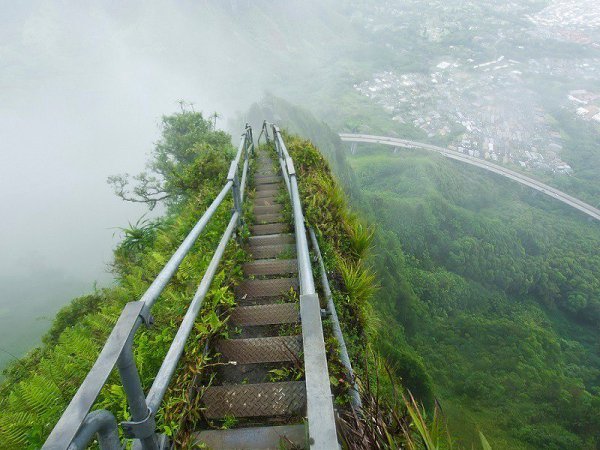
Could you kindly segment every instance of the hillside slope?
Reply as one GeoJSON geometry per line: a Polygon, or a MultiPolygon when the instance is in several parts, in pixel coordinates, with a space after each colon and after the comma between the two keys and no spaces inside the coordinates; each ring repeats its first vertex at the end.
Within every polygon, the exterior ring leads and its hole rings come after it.
{"type": "Polygon", "coordinates": [[[356,157],[348,158],[336,134],[309,114],[280,100],[269,99],[264,105],[257,105],[250,111],[275,112],[282,123],[312,138],[323,148],[351,196],[351,204],[377,225],[373,263],[382,286],[372,303],[381,317],[386,317],[380,332],[379,348],[394,366],[406,385],[426,403],[437,396],[449,420],[450,430],[466,448],[477,441],[477,429],[482,430],[495,448],[594,448],[599,441],[600,359],[598,323],[600,229],[572,210],[513,183],[417,150],[404,150],[397,156],[384,149],[363,149],[356,157]]]}

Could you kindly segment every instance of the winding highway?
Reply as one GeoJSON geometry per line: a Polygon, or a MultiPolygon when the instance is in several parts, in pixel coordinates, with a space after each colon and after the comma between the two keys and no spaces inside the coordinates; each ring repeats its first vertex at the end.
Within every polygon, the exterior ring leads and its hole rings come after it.
{"type": "Polygon", "coordinates": [[[584,202],[557,189],[514,171],[479,158],[469,156],[453,150],[429,144],[398,138],[360,134],[339,133],[339,135],[342,141],[346,142],[369,143],[382,144],[396,147],[415,148],[419,148],[437,152],[449,158],[482,168],[500,175],[532,188],[560,201],[574,208],[599,221],[600,221],[600,210],[584,202]]]}

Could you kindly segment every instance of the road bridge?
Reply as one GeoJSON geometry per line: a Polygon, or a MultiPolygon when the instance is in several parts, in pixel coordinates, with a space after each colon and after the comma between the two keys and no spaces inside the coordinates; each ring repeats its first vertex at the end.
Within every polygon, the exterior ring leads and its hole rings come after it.
{"type": "Polygon", "coordinates": [[[546,184],[524,175],[504,167],[482,159],[463,154],[457,151],[442,147],[400,138],[362,134],[340,133],[339,135],[342,141],[347,142],[351,142],[355,151],[354,143],[367,143],[388,145],[394,147],[417,148],[437,152],[451,159],[457,160],[492,172],[512,180],[541,192],[567,205],[580,211],[596,220],[600,221],[600,210],[576,198],[546,184]]]}

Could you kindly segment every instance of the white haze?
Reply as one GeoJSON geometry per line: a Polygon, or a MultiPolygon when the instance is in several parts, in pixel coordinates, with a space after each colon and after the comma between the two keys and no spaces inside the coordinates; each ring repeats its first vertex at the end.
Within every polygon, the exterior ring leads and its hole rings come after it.
{"type": "MultiPolygon", "coordinates": [[[[118,237],[114,229],[138,218],[146,211],[142,206],[124,203],[114,196],[105,179],[111,174],[141,171],[159,131],[160,115],[176,111],[179,98],[194,102],[196,110],[224,113],[222,121],[259,98],[276,75],[252,62],[260,52],[235,31],[236,24],[244,23],[243,10],[251,6],[246,2],[119,2],[34,1],[4,3],[0,17],[0,239],[0,348],[19,354],[28,349],[48,326],[51,315],[72,297],[90,291],[95,280],[105,285],[112,280],[106,269],[118,237]]],[[[299,7],[287,6],[291,18],[299,7]]],[[[0,367],[9,356],[0,354],[0,367]]]]}

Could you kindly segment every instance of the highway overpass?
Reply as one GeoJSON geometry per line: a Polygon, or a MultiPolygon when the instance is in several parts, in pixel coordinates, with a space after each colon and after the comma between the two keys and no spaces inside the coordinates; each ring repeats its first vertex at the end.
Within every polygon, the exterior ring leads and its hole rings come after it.
{"type": "Polygon", "coordinates": [[[342,141],[347,142],[381,144],[397,147],[418,148],[436,152],[441,154],[449,158],[473,165],[505,177],[532,188],[558,200],[574,208],[599,221],[600,221],[600,210],[584,202],[557,189],[514,171],[480,158],[472,157],[456,151],[434,145],[398,138],[360,134],[339,133],[339,135],[342,141]]]}

